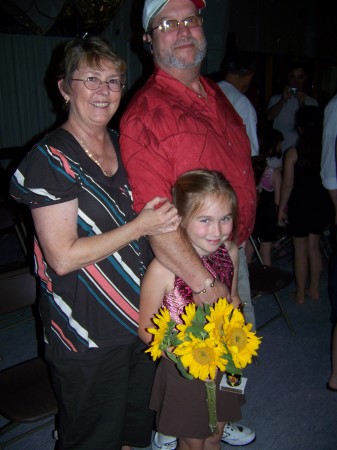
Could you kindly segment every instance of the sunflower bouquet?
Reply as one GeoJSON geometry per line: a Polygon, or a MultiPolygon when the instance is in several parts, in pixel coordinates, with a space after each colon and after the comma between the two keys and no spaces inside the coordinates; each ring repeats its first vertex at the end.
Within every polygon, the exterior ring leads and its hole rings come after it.
{"type": "Polygon", "coordinates": [[[225,298],[220,298],[213,306],[207,305],[197,306],[193,303],[187,305],[184,312],[181,316],[182,323],[178,324],[170,318],[170,314],[167,308],[161,308],[154,317],[153,321],[156,327],[146,329],[154,337],[146,352],[150,353],[151,357],[155,360],[162,356],[163,352],[174,362],[183,376],[188,379],[198,379],[204,381],[206,386],[209,417],[209,425],[212,433],[218,433],[216,406],[216,389],[215,378],[218,370],[241,376],[243,367],[252,362],[252,356],[257,355],[256,351],[259,347],[261,340],[251,330],[253,324],[246,324],[243,314],[228,303],[225,298]]]}

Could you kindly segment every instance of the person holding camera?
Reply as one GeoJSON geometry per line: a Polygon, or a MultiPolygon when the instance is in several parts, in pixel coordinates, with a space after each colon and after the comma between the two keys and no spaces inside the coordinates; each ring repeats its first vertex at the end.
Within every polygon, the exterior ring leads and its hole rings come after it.
{"type": "Polygon", "coordinates": [[[283,154],[287,149],[296,145],[298,138],[298,132],[296,128],[296,115],[299,108],[303,106],[318,106],[318,102],[307,94],[304,90],[308,77],[306,69],[299,62],[291,66],[287,74],[287,83],[284,88],[282,93],[274,95],[270,98],[267,108],[266,117],[268,121],[273,121],[272,127],[278,130],[283,134],[284,138],[282,149],[283,154]]]}

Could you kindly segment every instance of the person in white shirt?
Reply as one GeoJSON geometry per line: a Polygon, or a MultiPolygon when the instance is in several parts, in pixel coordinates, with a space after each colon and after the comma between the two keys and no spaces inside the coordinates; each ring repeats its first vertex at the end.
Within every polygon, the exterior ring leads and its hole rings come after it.
{"type": "MultiPolygon", "coordinates": [[[[336,165],[337,143],[337,93],[329,102],[326,107],[324,113],[323,135],[322,144],[321,175],[323,185],[328,191],[334,207],[335,217],[335,227],[337,227],[337,180],[336,165]]],[[[337,283],[336,279],[337,269],[337,252],[336,248],[330,260],[329,271],[329,292],[331,299],[332,309],[331,316],[331,320],[334,325],[332,340],[332,352],[331,356],[332,364],[332,369],[331,374],[327,383],[327,389],[331,391],[337,391],[337,283]]]]}
{"type": "Polygon", "coordinates": [[[253,78],[255,71],[255,59],[250,54],[241,51],[241,52],[232,53],[226,58],[224,66],[225,75],[223,80],[217,83],[222,90],[237,112],[241,117],[246,127],[246,131],[251,144],[251,155],[254,156],[258,155],[259,151],[259,146],[257,134],[257,116],[255,108],[245,94],[249,87],[253,78]]]}
{"type": "Polygon", "coordinates": [[[337,186],[336,163],[336,150],[337,128],[337,93],[329,102],[326,107],[324,113],[323,135],[322,146],[321,174],[323,186],[328,190],[334,206],[336,215],[335,222],[337,225],[337,186]]]}
{"type": "Polygon", "coordinates": [[[318,102],[307,94],[304,90],[308,77],[307,72],[303,66],[304,65],[298,63],[293,65],[289,70],[287,76],[287,83],[282,93],[274,95],[269,100],[267,108],[266,117],[268,121],[273,121],[273,128],[279,130],[283,134],[284,138],[282,146],[282,152],[284,153],[287,149],[296,145],[298,138],[298,132],[296,128],[296,113],[301,106],[318,106],[318,102]]]}

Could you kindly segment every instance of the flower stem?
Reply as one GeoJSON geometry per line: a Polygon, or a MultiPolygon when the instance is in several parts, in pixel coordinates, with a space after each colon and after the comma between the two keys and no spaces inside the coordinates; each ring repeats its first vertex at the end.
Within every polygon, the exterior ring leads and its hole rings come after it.
{"type": "Polygon", "coordinates": [[[216,405],[216,385],[214,380],[210,380],[212,381],[205,381],[207,396],[207,400],[209,416],[209,424],[212,435],[217,434],[219,433],[218,426],[217,418],[216,405]]]}

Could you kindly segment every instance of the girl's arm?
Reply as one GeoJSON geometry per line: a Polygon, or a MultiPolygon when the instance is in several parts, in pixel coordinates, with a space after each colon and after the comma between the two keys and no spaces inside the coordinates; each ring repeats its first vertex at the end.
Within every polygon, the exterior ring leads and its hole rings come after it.
{"type": "Polygon", "coordinates": [[[155,257],[151,262],[147,269],[141,284],[140,303],[139,323],[138,336],[148,345],[152,339],[152,334],[148,333],[145,329],[155,326],[152,320],[155,314],[158,313],[163,301],[164,295],[173,289],[175,275],[160,264],[158,260],[155,257]]]}
{"type": "Polygon", "coordinates": [[[87,237],[79,237],[77,232],[78,200],[76,199],[62,203],[33,209],[32,213],[35,229],[46,260],[56,273],[61,276],[106,258],[132,241],[144,235],[159,234],[166,231],[172,231],[177,228],[179,221],[176,208],[162,198],[158,197],[149,202],[135,219],[118,228],[98,235],[87,237]],[[164,201],[163,205],[156,209],[156,205],[164,201]]]}
{"type": "Polygon", "coordinates": [[[241,305],[241,300],[238,294],[238,273],[239,257],[239,253],[237,245],[233,242],[228,240],[225,244],[229,252],[229,254],[232,260],[234,268],[234,272],[233,276],[231,293],[232,303],[233,307],[236,308],[241,305]]]}
{"type": "Polygon", "coordinates": [[[294,167],[297,160],[297,152],[296,148],[290,148],[286,153],[285,157],[284,168],[284,172],[281,190],[281,194],[278,215],[278,222],[280,225],[284,225],[284,220],[287,216],[286,211],[286,207],[291,193],[293,188],[294,182],[294,167]]]}

